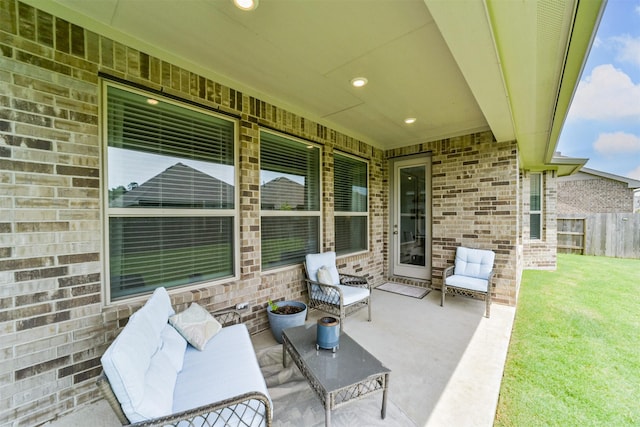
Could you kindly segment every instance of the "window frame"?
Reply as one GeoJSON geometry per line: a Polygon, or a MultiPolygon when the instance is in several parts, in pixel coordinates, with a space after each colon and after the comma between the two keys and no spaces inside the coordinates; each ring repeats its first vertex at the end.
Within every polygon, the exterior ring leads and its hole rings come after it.
{"type": "Polygon", "coordinates": [[[350,256],[369,252],[370,248],[370,161],[368,160],[354,155],[339,151],[334,151],[333,158],[333,162],[334,166],[333,171],[334,199],[334,244],[337,245],[336,232],[337,232],[336,221],[336,217],[364,217],[366,220],[366,247],[360,250],[345,252],[338,252],[337,246],[335,249],[338,256],[350,256]],[[336,160],[336,156],[340,156],[361,162],[366,166],[366,211],[362,212],[354,211],[337,211],[335,202],[336,196],[336,170],[335,166],[336,160]]]}
{"type": "Polygon", "coordinates": [[[323,146],[301,138],[266,128],[260,128],[259,133],[260,146],[259,150],[258,173],[262,174],[262,134],[268,134],[310,147],[319,149],[318,162],[318,211],[304,210],[262,209],[262,181],[259,185],[259,195],[258,199],[261,240],[260,261],[261,271],[267,271],[271,273],[290,268],[301,263],[299,262],[269,267],[265,267],[263,263],[264,256],[263,255],[264,245],[262,245],[263,234],[262,225],[263,218],[269,218],[278,217],[282,218],[291,217],[309,217],[318,218],[318,234],[317,238],[319,251],[323,246],[323,210],[323,188],[324,184],[322,168],[323,162],[323,146]]]}
{"type": "Polygon", "coordinates": [[[102,122],[100,128],[99,140],[101,145],[100,150],[101,182],[101,210],[103,265],[103,273],[104,281],[102,286],[105,298],[105,305],[141,300],[147,298],[151,291],[145,290],[113,299],[111,285],[110,232],[110,218],[125,217],[183,218],[212,217],[230,218],[233,222],[232,234],[235,242],[232,253],[232,270],[231,275],[187,284],[172,286],[167,289],[178,289],[185,291],[200,288],[204,285],[215,285],[239,279],[240,275],[240,198],[239,185],[240,181],[239,164],[239,123],[237,119],[229,116],[217,113],[203,105],[197,105],[187,100],[182,101],[173,97],[166,97],[152,90],[140,89],[101,78],[100,103],[102,110],[100,115],[102,122]],[[109,206],[109,161],[108,150],[109,146],[108,117],[109,113],[108,94],[109,86],[142,96],[159,100],[162,102],[227,121],[233,125],[233,164],[234,176],[233,180],[234,192],[233,199],[234,205],[233,209],[153,208],[113,208],[109,206]]]}
{"type": "Polygon", "coordinates": [[[544,210],[543,201],[544,200],[543,193],[544,186],[543,183],[543,172],[531,172],[529,175],[529,239],[538,241],[543,239],[543,208],[544,210]],[[533,178],[534,176],[538,177],[538,188],[537,188],[539,196],[539,209],[533,209],[533,190],[534,181],[533,178]],[[539,236],[534,237],[532,222],[533,215],[539,215],[539,226],[537,231],[539,236]]]}

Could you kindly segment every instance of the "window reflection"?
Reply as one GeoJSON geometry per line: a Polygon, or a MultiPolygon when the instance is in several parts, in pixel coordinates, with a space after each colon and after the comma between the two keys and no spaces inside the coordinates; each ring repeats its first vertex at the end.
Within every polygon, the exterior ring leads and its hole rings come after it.
{"type": "Polygon", "coordinates": [[[206,208],[232,209],[234,205],[233,166],[138,151],[108,147],[109,169],[109,207],[116,208],[189,208],[193,209],[206,208]]]}

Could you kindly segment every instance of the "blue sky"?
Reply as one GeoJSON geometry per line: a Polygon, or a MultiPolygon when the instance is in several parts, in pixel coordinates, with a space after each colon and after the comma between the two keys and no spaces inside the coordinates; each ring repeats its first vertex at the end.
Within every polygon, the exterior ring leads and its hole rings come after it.
{"type": "Polygon", "coordinates": [[[590,158],[585,167],[621,176],[640,180],[640,0],[609,0],[607,4],[598,29],[596,38],[590,52],[560,137],[557,149],[565,156],[590,158]]]}

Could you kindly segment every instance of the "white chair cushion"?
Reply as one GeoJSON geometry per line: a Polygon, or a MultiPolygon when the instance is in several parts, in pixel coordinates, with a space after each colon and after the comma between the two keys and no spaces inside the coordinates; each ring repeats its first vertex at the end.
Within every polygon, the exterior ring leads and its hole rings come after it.
{"type": "MultiPolygon", "coordinates": [[[[370,289],[344,285],[336,285],[343,291],[343,305],[349,305],[362,300],[368,297],[370,293],[370,289]]],[[[314,299],[327,301],[338,305],[339,301],[338,294],[335,289],[331,289],[328,295],[319,290],[314,290],[312,291],[314,299]],[[333,298],[327,298],[327,295],[335,297],[333,298]]]]}
{"type": "Polygon", "coordinates": [[[488,280],[480,279],[467,276],[458,275],[454,275],[446,278],[445,282],[447,286],[467,289],[475,291],[488,292],[488,280]]]}
{"type": "Polygon", "coordinates": [[[343,285],[338,285],[342,291],[344,300],[343,303],[345,305],[349,305],[368,297],[370,293],[369,289],[351,286],[343,285]]]}
{"type": "Polygon", "coordinates": [[[492,271],[495,257],[495,252],[488,250],[482,250],[463,247],[458,247],[456,253],[454,275],[467,276],[487,280],[491,271],[492,271]]]}
{"type": "Polygon", "coordinates": [[[336,285],[340,284],[340,280],[339,273],[336,266],[336,252],[325,252],[318,254],[307,254],[305,258],[305,262],[307,270],[307,275],[310,280],[318,282],[318,278],[317,274],[319,269],[322,267],[327,267],[331,275],[332,280],[332,284],[336,285]]]}

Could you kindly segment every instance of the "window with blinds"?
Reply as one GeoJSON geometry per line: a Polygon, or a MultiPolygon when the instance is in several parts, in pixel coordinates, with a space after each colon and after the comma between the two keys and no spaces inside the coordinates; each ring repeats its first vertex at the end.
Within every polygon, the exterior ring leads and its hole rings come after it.
{"type": "Polygon", "coordinates": [[[364,160],[342,154],[334,153],[334,201],[335,241],[336,253],[340,255],[368,250],[368,164],[364,160]]]}
{"type": "Polygon", "coordinates": [[[542,239],[542,173],[531,173],[530,176],[530,239],[542,239]]]}
{"type": "Polygon", "coordinates": [[[318,252],[320,247],[320,149],[315,145],[262,130],[260,136],[260,184],[262,268],[267,269],[303,262],[305,254],[318,252]]]}
{"type": "Polygon", "coordinates": [[[108,225],[108,255],[111,300],[151,291],[159,286],[168,287],[181,286],[234,276],[234,239],[237,211],[235,204],[235,123],[206,111],[139,92],[135,92],[108,84],[106,88],[106,180],[107,185],[106,218],[108,225]]]}

